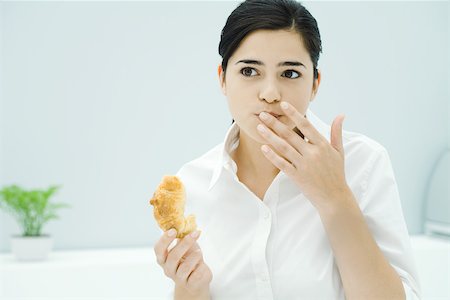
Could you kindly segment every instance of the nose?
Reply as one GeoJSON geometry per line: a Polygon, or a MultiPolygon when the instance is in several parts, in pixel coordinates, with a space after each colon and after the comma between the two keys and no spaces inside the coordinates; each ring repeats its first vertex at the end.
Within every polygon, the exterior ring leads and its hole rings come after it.
{"type": "Polygon", "coordinates": [[[265,101],[269,103],[271,103],[275,101],[280,101],[281,95],[280,96],[280,91],[274,79],[269,79],[262,82],[262,86],[260,90],[259,96],[260,100],[265,101]]]}

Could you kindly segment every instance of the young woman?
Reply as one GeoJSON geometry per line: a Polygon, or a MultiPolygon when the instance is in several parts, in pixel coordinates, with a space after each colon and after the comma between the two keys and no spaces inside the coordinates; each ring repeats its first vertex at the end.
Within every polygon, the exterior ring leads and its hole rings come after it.
{"type": "Polygon", "coordinates": [[[249,0],[242,3],[231,13],[222,31],[219,52],[223,60],[218,70],[220,86],[227,99],[233,122],[222,143],[198,158],[184,165],[177,174],[186,186],[186,214],[195,214],[203,237],[187,236],[168,249],[174,238],[173,229],[164,233],[154,248],[158,263],[175,284],[173,298],[181,299],[419,299],[419,288],[407,230],[403,216],[395,178],[387,151],[382,145],[364,135],[342,130],[344,116],[338,115],[330,126],[321,121],[308,107],[315,97],[320,84],[321,74],[317,67],[322,44],[316,21],[301,4],[293,0],[249,0]]]}

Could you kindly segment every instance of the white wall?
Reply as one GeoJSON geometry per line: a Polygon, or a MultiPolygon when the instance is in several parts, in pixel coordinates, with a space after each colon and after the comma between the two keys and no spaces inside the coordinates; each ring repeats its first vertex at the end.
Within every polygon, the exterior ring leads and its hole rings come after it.
{"type": "MultiPolygon", "coordinates": [[[[226,102],[219,89],[216,70],[220,60],[217,50],[221,29],[237,2],[3,2],[3,62],[4,112],[0,125],[3,144],[2,185],[16,183],[28,187],[45,187],[51,184],[62,184],[63,188],[54,200],[71,203],[72,209],[60,211],[61,219],[48,224],[44,231],[55,236],[55,249],[149,245],[159,237],[160,231],[154,222],[148,201],[163,175],[175,173],[182,164],[200,155],[221,141],[231,121],[226,102]]],[[[422,208],[426,180],[433,162],[448,143],[448,61],[449,44],[448,11],[446,2],[336,2],[305,2],[306,6],[317,19],[322,36],[324,52],[319,62],[323,77],[319,93],[311,108],[328,123],[341,111],[347,114],[343,129],[361,132],[381,142],[390,153],[399,186],[405,217],[411,233],[421,232],[422,208]]],[[[0,251],[9,250],[9,235],[19,233],[18,227],[10,217],[1,212],[0,251]]]]}
{"type": "Polygon", "coordinates": [[[448,19],[447,2],[335,2],[331,3],[309,2],[309,10],[317,19],[321,32],[324,51],[320,65],[325,74],[317,101],[313,105],[322,117],[329,122],[339,113],[344,112],[347,116],[344,122],[344,129],[361,132],[380,142],[388,149],[397,179],[405,217],[410,233],[422,232],[423,208],[423,200],[426,196],[427,180],[437,159],[448,144],[448,90],[447,86],[449,78],[448,60],[450,32],[447,25],[448,19]]]}

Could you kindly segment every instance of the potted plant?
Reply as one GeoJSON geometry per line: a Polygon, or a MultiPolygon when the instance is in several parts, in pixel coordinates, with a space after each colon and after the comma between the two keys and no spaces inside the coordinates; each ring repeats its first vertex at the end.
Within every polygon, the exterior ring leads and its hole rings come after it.
{"type": "Polygon", "coordinates": [[[32,190],[26,190],[16,185],[11,185],[0,190],[0,208],[11,214],[15,218],[22,230],[22,235],[13,235],[11,239],[11,248],[12,252],[18,260],[45,260],[52,248],[53,244],[52,237],[47,234],[42,234],[42,228],[48,221],[59,218],[55,211],[61,208],[70,206],[63,203],[50,203],[50,198],[59,190],[60,186],[51,186],[47,189],[42,190],[38,189],[32,190]]]}

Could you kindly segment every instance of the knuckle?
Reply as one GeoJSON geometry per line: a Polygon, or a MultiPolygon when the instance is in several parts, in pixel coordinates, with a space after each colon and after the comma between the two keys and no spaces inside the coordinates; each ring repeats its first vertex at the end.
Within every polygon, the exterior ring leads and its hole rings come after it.
{"type": "Polygon", "coordinates": [[[301,122],[299,123],[301,123],[301,127],[307,129],[307,130],[310,129],[310,125],[309,121],[303,118],[302,118],[301,122]]]}
{"type": "Polygon", "coordinates": [[[184,248],[185,249],[177,249],[180,250],[174,253],[173,254],[171,258],[174,261],[178,262],[184,258],[183,262],[187,260],[186,254],[188,249],[184,248]]]}
{"type": "Polygon", "coordinates": [[[182,263],[179,267],[177,271],[175,276],[179,279],[183,279],[184,277],[185,272],[186,274],[187,267],[185,263],[182,263]]]}
{"type": "Polygon", "coordinates": [[[188,255],[187,252],[188,254],[188,249],[184,248],[185,249],[180,249],[179,253],[178,251],[176,257],[177,260],[181,260],[182,258],[186,259],[188,255]]]}
{"type": "Polygon", "coordinates": [[[305,126],[310,126],[311,124],[310,120],[304,116],[302,114],[301,117],[301,121],[304,125],[305,126]]]}
{"type": "Polygon", "coordinates": [[[281,165],[284,171],[285,170],[289,170],[290,165],[289,163],[285,161],[281,161],[281,165]]]}
{"type": "Polygon", "coordinates": [[[320,152],[319,149],[315,149],[310,152],[310,157],[314,160],[318,160],[320,156],[320,152]]]}
{"type": "Polygon", "coordinates": [[[322,139],[321,139],[319,143],[318,143],[321,149],[324,150],[328,150],[328,142],[322,139]]]}
{"type": "Polygon", "coordinates": [[[170,257],[170,261],[173,262],[179,262],[181,259],[183,255],[182,253],[172,253],[172,255],[170,257]]]}
{"type": "Polygon", "coordinates": [[[281,151],[286,152],[290,149],[289,148],[287,144],[285,143],[281,143],[281,145],[279,147],[281,151]]]}
{"type": "Polygon", "coordinates": [[[202,257],[201,253],[195,252],[188,257],[184,263],[185,264],[189,267],[191,268],[198,264],[202,257]]]}
{"type": "Polygon", "coordinates": [[[195,271],[191,276],[191,278],[194,280],[200,280],[203,276],[203,272],[199,270],[195,271]]]}
{"type": "Polygon", "coordinates": [[[189,278],[191,284],[193,281],[197,281],[203,277],[203,272],[200,266],[192,272],[189,278]]]}
{"type": "Polygon", "coordinates": [[[190,262],[191,265],[194,266],[200,262],[203,258],[201,253],[199,252],[197,252],[192,254],[192,258],[190,262]]]}
{"type": "Polygon", "coordinates": [[[291,137],[292,137],[292,136],[291,132],[290,132],[286,130],[281,130],[281,132],[279,134],[280,137],[286,140],[291,137]]]}
{"type": "Polygon", "coordinates": [[[180,243],[179,245],[175,246],[171,252],[172,256],[175,258],[180,259],[184,254],[187,250],[188,249],[186,245],[186,243],[180,243]]]}
{"type": "Polygon", "coordinates": [[[202,253],[201,249],[198,249],[193,252],[200,257],[203,257],[203,253],[202,253]]]}
{"type": "Polygon", "coordinates": [[[288,166],[286,167],[284,172],[288,175],[294,175],[295,173],[295,169],[291,167],[288,166]]]}
{"type": "Polygon", "coordinates": [[[208,269],[205,264],[200,264],[198,268],[198,272],[197,276],[199,280],[200,279],[204,277],[207,273],[208,269]]]}
{"type": "Polygon", "coordinates": [[[206,265],[203,263],[199,264],[199,265],[196,270],[200,273],[203,273],[205,270],[206,265]]]}

